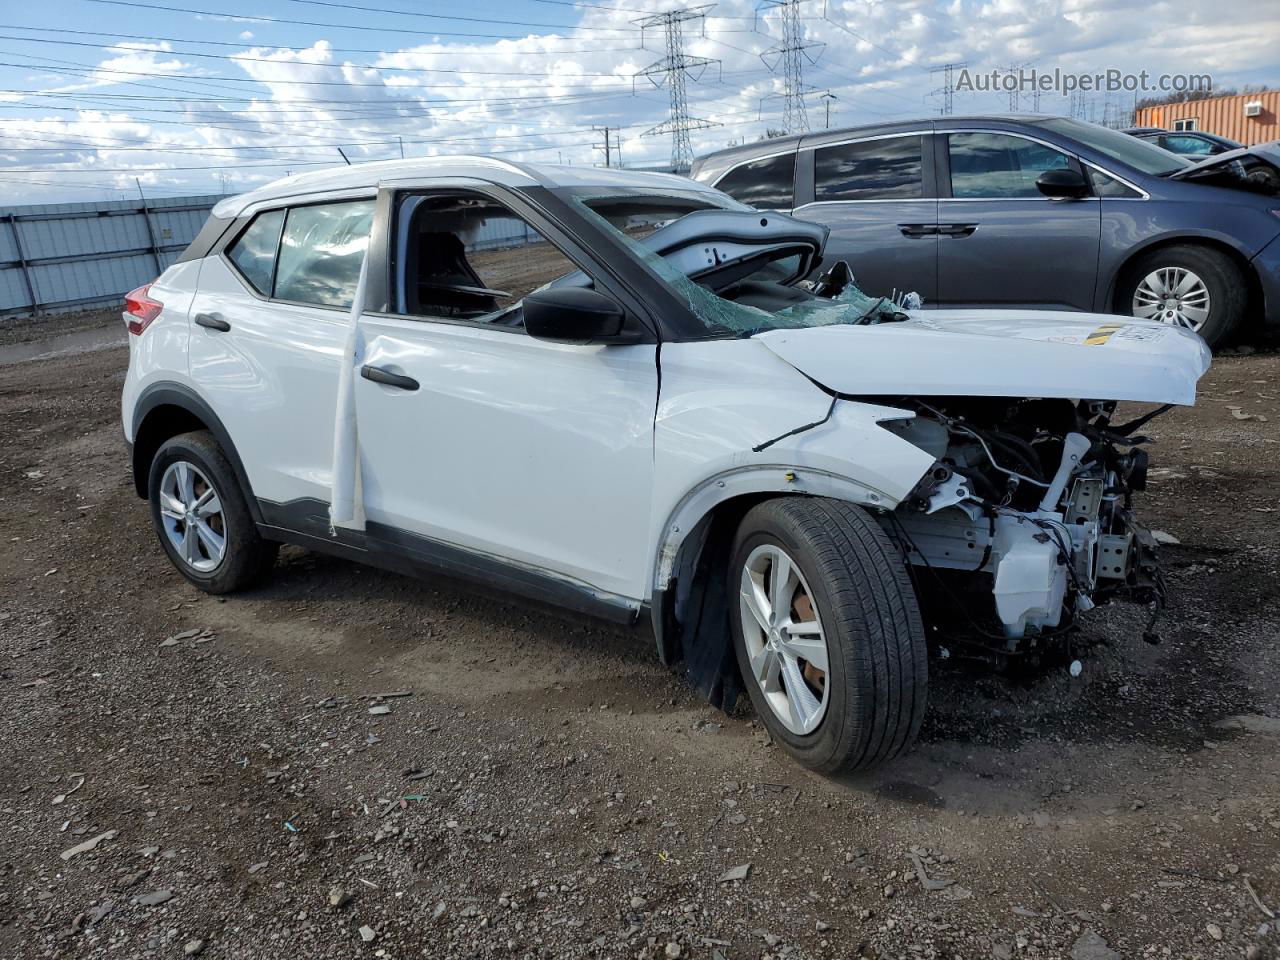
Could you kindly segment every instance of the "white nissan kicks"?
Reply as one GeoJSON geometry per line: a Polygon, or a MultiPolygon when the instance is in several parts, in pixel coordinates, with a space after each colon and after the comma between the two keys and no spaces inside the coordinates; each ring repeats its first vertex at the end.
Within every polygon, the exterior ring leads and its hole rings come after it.
{"type": "Polygon", "coordinates": [[[845,263],[822,263],[827,228],[748,208],[713,189],[674,176],[455,158],[374,163],[294,177],[220,203],[192,246],[155,282],[128,295],[125,318],[132,337],[122,413],[138,494],[149,500],[160,543],[182,575],[211,594],[248,587],[271,569],[278,543],[289,543],[403,571],[450,574],[622,623],[651,626],[663,662],[684,661],[693,683],[715,704],[730,707],[743,687],[775,739],[804,764],[826,772],[882,763],[913,742],[925,710],[927,659],[921,602],[944,600],[940,629],[1011,656],[1051,642],[1096,602],[1124,593],[1157,611],[1164,597],[1151,534],[1135,520],[1130,496],[1146,479],[1143,425],[1164,407],[1118,423],[1116,401],[1190,405],[1210,354],[1194,333],[1157,323],[1066,312],[911,310],[860,294],[845,263]]]}

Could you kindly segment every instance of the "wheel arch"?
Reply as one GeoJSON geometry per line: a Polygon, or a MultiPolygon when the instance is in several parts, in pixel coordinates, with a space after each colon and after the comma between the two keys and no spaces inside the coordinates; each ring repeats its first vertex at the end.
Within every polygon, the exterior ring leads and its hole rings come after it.
{"type": "Polygon", "coordinates": [[[1129,316],[1128,306],[1120,302],[1122,281],[1127,277],[1134,264],[1139,258],[1159,250],[1177,246],[1201,247],[1224,255],[1238,268],[1245,279],[1248,291],[1248,307],[1251,316],[1255,307],[1262,306],[1263,296],[1261,284],[1256,269],[1247,256],[1233,245],[1215,237],[1195,234],[1181,234],[1156,238],[1127,252],[1125,258],[1111,274],[1105,300],[1105,307],[1116,313],[1129,316]]]}
{"type": "Polygon", "coordinates": [[[730,637],[729,614],[730,589],[725,575],[729,550],[741,519],[755,504],[779,497],[818,496],[847,501],[871,508],[894,508],[896,501],[874,488],[826,471],[779,465],[744,467],[709,477],[683,497],[660,530],[652,586],[651,615],[660,659],[668,666],[684,660],[691,684],[714,706],[730,709],[742,688],[730,637]]]}
{"type": "Polygon", "coordinates": [[[162,382],[149,386],[140,396],[134,410],[131,464],[136,494],[141,498],[147,499],[149,471],[156,453],[166,441],[179,434],[196,430],[206,430],[211,433],[231,465],[255,523],[261,524],[263,520],[242,462],[225,427],[206,401],[190,388],[174,382],[162,382]]]}

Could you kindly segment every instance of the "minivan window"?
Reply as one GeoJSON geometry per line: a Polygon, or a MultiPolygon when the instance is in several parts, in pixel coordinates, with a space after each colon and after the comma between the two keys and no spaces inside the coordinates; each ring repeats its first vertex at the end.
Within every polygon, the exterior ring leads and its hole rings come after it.
{"type": "Polygon", "coordinates": [[[817,149],[815,153],[815,200],[820,201],[902,199],[914,199],[923,197],[922,136],[916,135],[845,144],[817,149]]]}
{"type": "Polygon", "coordinates": [[[294,207],[289,210],[282,235],[273,295],[278,299],[324,306],[349,307],[352,303],[364,254],[369,238],[374,207],[373,199],[294,207]]]}
{"type": "Polygon", "coordinates": [[[269,210],[257,215],[234,243],[227,250],[228,257],[245,280],[260,294],[270,297],[278,243],[284,216],[283,210],[269,210]]]}
{"type": "Polygon", "coordinates": [[[777,210],[791,210],[794,206],[794,182],[796,155],[794,151],[781,155],[748,162],[736,167],[715,184],[717,188],[742,202],[758,209],[777,210]]]}
{"type": "Polygon", "coordinates": [[[1069,166],[1068,157],[1059,151],[1024,138],[998,133],[954,133],[948,135],[952,197],[957,198],[1043,198],[1035,181],[1044,171],[1069,166]]]}
{"type": "Polygon", "coordinates": [[[1039,126],[1058,134],[1071,138],[1105,155],[1144,173],[1163,176],[1172,173],[1189,164],[1186,160],[1152,143],[1121,132],[1083,121],[1064,117],[1055,117],[1033,122],[1039,126]]]}

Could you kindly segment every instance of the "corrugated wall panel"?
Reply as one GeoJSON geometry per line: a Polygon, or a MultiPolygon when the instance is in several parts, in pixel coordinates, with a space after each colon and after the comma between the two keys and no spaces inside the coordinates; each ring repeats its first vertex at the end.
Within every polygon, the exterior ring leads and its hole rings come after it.
{"type": "Polygon", "coordinates": [[[31,306],[31,302],[20,269],[15,268],[0,268],[0,312],[17,310],[31,306]]]}
{"type": "Polygon", "coordinates": [[[24,312],[30,305],[26,283],[16,262],[20,256],[6,215],[14,213],[30,275],[41,309],[57,310],[60,304],[93,299],[108,302],[149,281],[173,261],[198,232],[219,196],[204,195],[147,201],[160,267],[150,251],[151,237],[139,200],[42,204],[0,210],[0,312],[24,312]],[[39,262],[56,258],[70,258],[62,263],[39,262]]]}
{"type": "Polygon", "coordinates": [[[1246,145],[1253,145],[1280,139],[1280,91],[1268,91],[1263,93],[1239,95],[1148,107],[1137,111],[1136,125],[1161,127],[1172,130],[1177,120],[1195,118],[1197,122],[1197,129],[1235,140],[1246,145]],[[1261,104],[1261,113],[1255,117],[1245,117],[1245,104],[1256,101],[1261,104]]]}

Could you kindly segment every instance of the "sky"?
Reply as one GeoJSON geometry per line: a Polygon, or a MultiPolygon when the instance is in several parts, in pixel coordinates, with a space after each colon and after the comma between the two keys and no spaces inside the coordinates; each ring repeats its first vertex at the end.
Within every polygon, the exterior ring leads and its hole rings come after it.
{"type": "MultiPolygon", "coordinates": [[[[782,40],[780,8],[770,0],[725,0],[700,7],[675,0],[471,0],[467,4],[401,0],[45,0],[41,3],[9,1],[0,12],[0,207],[49,202],[242,192],[273,179],[335,164],[410,156],[481,153],[534,162],[604,164],[602,127],[609,127],[614,165],[657,166],[670,161],[671,138],[645,133],[668,118],[669,90],[641,73],[666,54],[661,28],[642,29],[635,21],[673,8],[706,12],[683,23],[685,54],[711,61],[686,73],[689,113],[711,125],[692,133],[695,154],[758,138],[783,128],[783,78],[774,49],[782,40]]],[[[1272,0],[1167,0],[1138,6],[1130,0],[799,0],[805,109],[811,130],[936,115],[942,107],[940,64],[962,61],[975,74],[1024,64],[1041,71],[1209,73],[1216,88],[1280,82],[1280,4],[1272,0]]],[[[1132,108],[1133,94],[1095,95],[1074,108],[1101,122],[1132,108]]],[[[1007,112],[1007,93],[957,92],[955,113],[1007,112]]],[[[1040,112],[1067,114],[1069,98],[1047,92],[1040,98],[1040,112]]],[[[1026,93],[1017,107],[1032,109],[1026,93]]]]}

